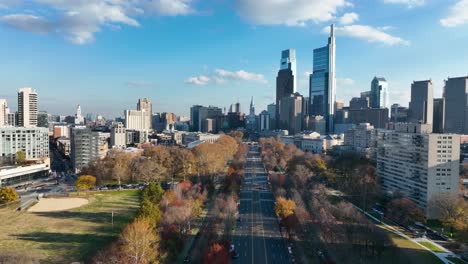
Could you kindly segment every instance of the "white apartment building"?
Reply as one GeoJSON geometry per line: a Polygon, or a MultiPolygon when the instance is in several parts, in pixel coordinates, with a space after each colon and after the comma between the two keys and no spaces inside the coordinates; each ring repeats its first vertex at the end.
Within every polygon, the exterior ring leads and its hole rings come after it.
{"type": "Polygon", "coordinates": [[[362,156],[370,157],[371,153],[372,132],[375,128],[369,123],[362,123],[355,128],[347,130],[344,134],[344,146],[350,146],[352,150],[362,156]]]}
{"type": "Polygon", "coordinates": [[[149,125],[148,122],[147,114],[145,110],[125,110],[124,115],[125,113],[125,127],[126,129],[139,130],[148,130],[149,125]]]}
{"type": "Polygon", "coordinates": [[[111,148],[118,148],[122,149],[126,148],[126,130],[123,124],[119,122],[118,122],[111,127],[111,148]]]}
{"type": "Polygon", "coordinates": [[[48,128],[35,128],[13,127],[2,127],[0,130],[0,162],[12,163],[15,162],[17,152],[21,151],[25,152],[27,160],[41,160],[49,157],[49,145],[48,128]]]}
{"type": "Polygon", "coordinates": [[[37,119],[38,113],[38,103],[37,92],[31,88],[21,88],[18,93],[18,126],[23,127],[36,127],[37,125],[38,117],[37,119]]]}
{"type": "Polygon", "coordinates": [[[382,189],[389,194],[393,194],[398,193],[413,200],[416,204],[426,212],[427,217],[432,218],[439,217],[428,207],[430,199],[433,195],[441,193],[458,193],[459,177],[460,135],[452,134],[432,134],[432,129],[431,124],[407,124],[400,123],[394,125],[391,130],[383,130],[379,129],[375,131],[376,143],[377,172],[381,182],[382,189]]]}
{"type": "Polygon", "coordinates": [[[9,112],[7,102],[5,99],[0,99],[0,127],[8,126],[8,114],[9,112]]]}

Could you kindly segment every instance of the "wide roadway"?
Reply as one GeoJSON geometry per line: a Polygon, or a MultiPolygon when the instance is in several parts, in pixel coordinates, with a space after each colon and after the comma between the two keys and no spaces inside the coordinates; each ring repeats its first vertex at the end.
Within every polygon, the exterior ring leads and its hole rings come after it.
{"type": "Polygon", "coordinates": [[[290,263],[286,246],[279,229],[279,224],[274,211],[274,198],[268,185],[267,175],[258,152],[258,146],[249,146],[246,166],[244,170],[244,180],[241,189],[239,211],[240,223],[238,220],[236,229],[233,235],[232,241],[239,255],[238,259],[233,260],[234,263],[277,263],[279,264],[290,263]]]}

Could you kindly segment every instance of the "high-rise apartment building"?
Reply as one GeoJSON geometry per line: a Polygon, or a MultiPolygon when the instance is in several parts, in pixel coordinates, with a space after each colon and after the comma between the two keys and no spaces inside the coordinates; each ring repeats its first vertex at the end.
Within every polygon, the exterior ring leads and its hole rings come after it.
{"type": "Polygon", "coordinates": [[[122,149],[126,147],[126,130],[124,126],[121,122],[116,122],[111,128],[111,135],[110,139],[111,143],[111,148],[118,148],[122,149]]]}
{"type": "Polygon", "coordinates": [[[433,123],[432,121],[433,128],[433,132],[436,133],[444,133],[445,119],[445,99],[443,98],[435,98],[433,104],[433,110],[434,108],[433,115],[433,123]]]}
{"type": "Polygon", "coordinates": [[[205,107],[203,106],[199,108],[198,109],[198,125],[199,123],[198,131],[203,131],[202,126],[203,128],[203,121],[206,119],[212,119],[216,120],[218,117],[223,115],[222,113],[222,109],[218,107],[212,106],[205,107]]]}
{"type": "Polygon", "coordinates": [[[409,122],[412,122],[428,124],[432,124],[433,118],[433,87],[432,80],[426,80],[422,81],[414,81],[411,86],[411,100],[409,104],[409,122]]]}
{"type": "Polygon", "coordinates": [[[36,127],[37,125],[38,103],[38,99],[37,92],[31,88],[21,88],[18,93],[18,126],[23,127],[36,127]]]}
{"type": "Polygon", "coordinates": [[[275,119],[277,123],[277,127],[279,127],[280,111],[281,108],[280,101],[283,97],[288,97],[295,93],[297,84],[296,80],[297,76],[296,65],[296,53],[294,49],[289,49],[284,51],[283,49],[280,64],[280,69],[277,76],[276,81],[276,108],[275,119]]]}
{"type": "Polygon", "coordinates": [[[49,132],[47,128],[34,128],[12,127],[2,127],[0,130],[0,162],[15,162],[16,154],[19,151],[23,151],[26,155],[26,160],[37,160],[44,159],[49,157],[49,132]]]}
{"type": "Polygon", "coordinates": [[[309,115],[314,116],[323,116],[326,123],[326,133],[333,133],[334,129],[334,121],[336,94],[335,65],[335,48],[334,25],[331,25],[330,31],[330,35],[327,46],[318,49],[314,49],[313,72],[310,76],[310,97],[309,95],[310,101],[309,115]]]}
{"type": "Polygon", "coordinates": [[[468,76],[463,77],[453,78],[448,78],[445,82],[444,92],[445,104],[445,126],[444,131],[445,133],[468,134],[468,76]]]}
{"type": "Polygon", "coordinates": [[[346,131],[344,134],[344,145],[351,146],[353,150],[361,156],[370,157],[371,152],[372,132],[374,128],[371,124],[367,123],[362,123],[356,127],[346,131]]]}
{"type": "Polygon", "coordinates": [[[385,78],[381,77],[374,77],[374,78],[371,83],[370,100],[370,107],[373,108],[389,108],[388,82],[387,82],[385,78]]]}
{"type": "Polygon", "coordinates": [[[261,131],[265,131],[270,130],[270,116],[269,112],[268,112],[264,110],[259,115],[259,130],[261,131]]]}
{"type": "Polygon", "coordinates": [[[76,127],[72,128],[70,142],[70,157],[74,172],[79,172],[83,168],[90,164],[93,161],[99,159],[99,132],[94,132],[89,128],[82,128],[76,127]]]}
{"type": "Polygon", "coordinates": [[[145,117],[146,121],[145,121],[147,128],[146,126],[145,130],[150,130],[152,127],[152,104],[150,99],[146,98],[140,98],[138,101],[137,106],[137,110],[140,111],[145,111],[145,117]]]}
{"type": "Polygon", "coordinates": [[[391,127],[394,130],[376,130],[375,137],[376,145],[377,172],[383,190],[390,194],[397,194],[412,199],[418,206],[426,211],[426,215],[430,218],[435,218],[439,217],[428,207],[430,199],[435,195],[440,194],[457,194],[459,182],[459,170],[460,136],[455,134],[431,134],[432,129],[431,124],[398,123],[391,127]]]}

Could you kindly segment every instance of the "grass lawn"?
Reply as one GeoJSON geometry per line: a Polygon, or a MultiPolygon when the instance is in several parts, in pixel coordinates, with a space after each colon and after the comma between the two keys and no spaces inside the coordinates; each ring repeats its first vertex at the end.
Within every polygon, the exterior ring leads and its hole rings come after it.
{"type": "Polygon", "coordinates": [[[388,263],[415,263],[434,264],[443,263],[439,258],[432,253],[423,248],[419,245],[409,240],[387,231],[389,235],[396,247],[385,252],[384,255],[388,263]]]}
{"type": "Polygon", "coordinates": [[[422,245],[430,249],[435,252],[440,253],[445,253],[446,251],[433,244],[434,243],[423,241],[425,242],[418,242],[422,245]]]}
{"type": "Polygon", "coordinates": [[[113,191],[97,193],[88,197],[90,203],[82,207],[60,212],[31,213],[26,211],[19,212],[9,209],[0,209],[0,218],[2,222],[0,226],[0,252],[5,253],[33,256],[42,263],[70,263],[74,261],[84,261],[91,257],[100,249],[110,242],[117,238],[122,229],[133,219],[139,206],[139,196],[137,190],[113,191]],[[111,218],[112,212],[114,212],[114,224],[112,227],[111,218]]]}

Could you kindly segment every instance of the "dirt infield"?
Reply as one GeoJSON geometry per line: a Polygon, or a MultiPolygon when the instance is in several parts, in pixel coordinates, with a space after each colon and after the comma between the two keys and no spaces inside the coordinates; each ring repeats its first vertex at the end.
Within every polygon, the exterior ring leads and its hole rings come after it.
{"type": "Polygon", "coordinates": [[[28,211],[31,212],[46,212],[61,211],[70,209],[80,207],[89,203],[90,202],[86,199],[82,198],[42,198],[38,203],[31,207],[28,211]]]}

